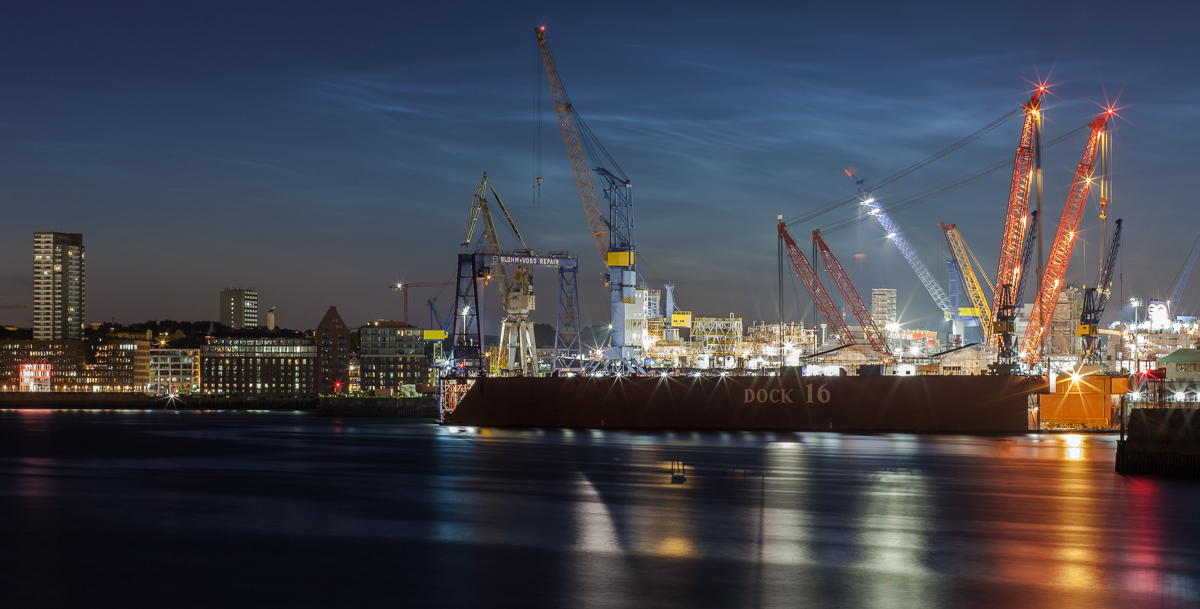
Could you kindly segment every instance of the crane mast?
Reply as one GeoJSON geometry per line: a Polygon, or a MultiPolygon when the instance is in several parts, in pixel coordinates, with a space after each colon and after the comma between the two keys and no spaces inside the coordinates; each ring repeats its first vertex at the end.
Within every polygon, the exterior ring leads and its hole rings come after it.
{"type": "Polygon", "coordinates": [[[1081,162],[1076,170],[1056,235],[1053,241],[1039,289],[1023,340],[1023,348],[1028,354],[1028,364],[1033,366],[1041,362],[1043,347],[1056,301],[1068,266],[1091,185],[1098,151],[1110,112],[1090,122],[1091,133],[1081,162]]]}
{"type": "Polygon", "coordinates": [[[820,281],[808,259],[797,245],[788,231],[781,215],[778,215],[778,232],[780,240],[784,243],[791,261],[814,300],[823,316],[834,331],[837,338],[843,346],[855,345],[855,340],[838,313],[827,292],[820,281]]]}
{"type": "Polygon", "coordinates": [[[955,224],[947,225],[943,223],[937,224],[944,230],[947,242],[958,265],[970,299],[975,309],[975,316],[979,321],[979,327],[985,344],[991,343],[993,330],[990,321],[992,317],[990,308],[972,265],[968,249],[955,224]]]}
{"type": "Polygon", "coordinates": [[[605,350],[604,358],[608,360],[627,360],[637,356],[641,348],[646,324],[644,306],[637,298],[638,273],[636,268],[634,219],[631,183],[579,116],[565,91],[545,38],[545,26],[535,29],[557,116],[593,238],[607,268],[606,283],[610,292],[611,328],[610,347],[605,350]],[[608,182],[603,192],[609,204],[607,218],[601,208],[592,179],[587,156],[596,164],[593,171],[608,182]],[[608,167],[599,164],[600,156],[608,161],[608,167]]]}
{"type": "Polygon", "coordinates": [[[876,204],[872,190],[865,186],[864,179],[855,179],[855,173],[850,169],[845,169],[845,173],[854,181],[862,198],[861,205],[867,206],[869,215],[874,216],[884,230],[887,237],[895,244],[914,271],[941,311],[946,312],[952,312],[953,308],[946,293],[933,277],[931,273],[905,238],[900,228],[886,213],[880,205],[876,204]]]}
{"type": "Polygon", "coordinates": [[[1098,327],[1111,291],[1112,275],[1116,261],[1122,227],[1123,219],[1117,219],[1113,236],[1106,253],[1098,282],[1095,287],[1087,288],[1084,295],[1084,304],[1076,334],[1082,338],[1084,345],[1084,361],[1090,359],[1094,352],[1098,331],[1098,327]]]}
{"type": "Polygon", "coordinates": [[[1013,287],[1022,279],[1020,275],[1027,269],[1028,264],[1022,265],[1022,257],[1028,219],[1029,198],[1034,179],[1035,143],[1036,130],[1040,128],[1041,114],[1041,100],[1045,90],[1041,86],[1024,106],[1025,114],[1021,135],[1015,158],[997,271],[995,278],[997,289],[993,296],[993,311],[997,312],[1005,305],[1000,299],[1005,290],[1004,286],[1011,286],[1007,289],[1009,296],[1015,293],[1013,287]]]}
{"type": "Polygon", "coordinates": [[[890,351],[882,334],[877,327],[873,319],[852,285],[845,271],[821,237],[819,228],[813,231],[813,243],[819,248],[826,267],[843,296],[873,349],[881,354],[890,355],[890,351]]]}
{"type": "Polygon", "coordinates": [[[999,365],[1004,366],[1005,373],[1015,373],[1019,361],[1016,340],[1016,322],[1017,314],[1023,303],[1029,268],[1031,263],[1039,219],[1039,215],[1036,210],[1029,213],[1020,261],[1019,272],[1015,273],[1016,281],[1015,285],[1011,283],[997,286],[996,291],[997,308],[994,312],[996,322],[993,328],[999,347],[999,365]]]}

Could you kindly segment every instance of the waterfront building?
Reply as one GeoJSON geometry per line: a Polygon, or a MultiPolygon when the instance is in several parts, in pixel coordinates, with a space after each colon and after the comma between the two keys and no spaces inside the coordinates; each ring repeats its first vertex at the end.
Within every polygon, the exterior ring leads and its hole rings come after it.
{"type": "Polygon", "coordinates": [[[258,295],[254,288],[226,287],[220,294],[220,323],[229,328],[237,329],[254,328],[258,327],[258,295]]]}
{"type": "Polygon", "coordinates": [[[315,330],[318,355],[317,377],[320,393],[338,393],[349,390],[347,376],[350,354],[350,332],[335,307],[331,306],[315,330]]]}
{"type": "Polygon", "coordinates": [[[23,340],[19,341],[0,341],[0,391],[33,391],[40,392],[91,391],[83,382],[88,353],[87,344],[82,341],[70,340],[42,341],[23,340]]]}
{"type": "Polygon", "coordinates": [[[90,391],[145,392],[149,390],[149,374],[150,342],[124,339],[113,341],[102,341],[89,344],[87,364],[84,371],[84,383],[90,391]]]}
{"type": "Polygon", "coordinates": [[[49,232],[34,232],[34,308],[33,315],[34,329],[33,340],[81,340],[83,335],[85,308],[85,256],[82,234],[49,232]]]}
{"type": "Polygon", "coordinates": [[[314,339],[295,331],[278,330],[274,331],[242,331],[214,336],[200,349],[201,369],[200,378],[201,390],[204,394],[247,396],[267,398],[289,398],[312,397],[317,395],[316,371],[317,365],[317,348],[314,339]]]}
{"type": "Polygon", "coordinates": [[[372,321],[359,329],[361,374],[360,380],[361,390],[381,395],[395,395],[400,393],[404,385],[414,385],[426,379],[428,365],[424,347],[423,330],[406,323],[387,320],[372,321]]]}
{"type": "Polygon", "coordinates": [[[149,350],[149,392],[158,395],[170,395],[200,392],[200,349],[180,349],[154,348],[149,350]]]}

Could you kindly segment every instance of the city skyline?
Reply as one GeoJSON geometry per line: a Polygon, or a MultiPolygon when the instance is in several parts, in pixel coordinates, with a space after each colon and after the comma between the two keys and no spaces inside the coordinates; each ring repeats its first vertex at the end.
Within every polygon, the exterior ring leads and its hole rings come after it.
{"type": "MultiPolygon", "coordinates": [[[[336,304],[350,326],[402,317],[400,296],[384,288],[397,281],[443,281],[452,275],[473,186],[488,171],[532,248],[569,250],[578,256],[584,325],[604,323],[607,302],[538,59],[532,28],[544,23],[566,87],[580,113],[634,181],[640,255],[648,280],[675,282],[679,306],[701,315],[775,319],[775,213],[793,217],[855,191],[840,169],[853,165],[871,184],[928,156],[1020,105],[1039,76],[1055,85],[1047,105],[1047,139],[1087,123],[1107,101],[1125,107],[1114,125],[1114,196],[1109,216],[1126,218],[1123,294],[1152,298],[1164,292],[1200,228],[1186,221],[1193,176],[1187,161],[1196,150],[1195,75],[1182,18],[1134,17],[1119,22],[1094,8],[1042,7],[1035,22],[1018,11],[977,9],[949,16],[926,4],[901,10],[884,4],[800,11],[781,8],[748,14],[715,7],[684,17],[665,7],[646,9],[611,36],[616,17],[594,17],[537,4],[481,11],[467,21],[428,7],[401,21],[385,5],[345,12],[208,9],[187,21],[153,10],[91,14],[85,5],[67,21],[37,7],[22,7],[3,44],[11,58],[0,93],[8,108],[6,143],[0,147],[0,191],[13,211],[0,244],[0,301],[32,304],[27,251],[29,233],[50,230],[87,234],[90,251],[87,322],[215,318],[211,295],[225,285],[255,285],[284,327],[306,327],[336,304]],[[539,205],[531,197],[537,173],[544,177],[539,205]],[[533,138],[541,123],[541,172],[533,138]]],[[[992,273],[1008,180],[1002,170],[970,186],[896,215],[911,241],[943,283],[945,246],[935,222],[954,222],[992,273]]],[[[947,330],[911,271],[875,226],[865,224],[829,237],[861,295],[875,288],[896,288],[901,322],[947,330]]],[[[901,199],[1012,155],[1018,127],[1009,123],[961,152],[876,194],[884,201],[901,199]]],[[[1079,137],[1047,150],[1044,205],[1052,227],[1083,144],[1079,137]]],[[[1093,199],[1068,282],[1091,283],[1099,252],[1093,199]]],[[[433,289],[412,294],[412,322],[423,326],[433,289]]],[[[804,290],[785,286],[790,312],[811,306],[804,290]]],[[[0,321],[23,326],[33,316],[30,309],[0,311],[0,321]]],[[[795,229],[796,236],[844,217],[848,210],[795,229]]],[[[447,287],[436,301],[445,310],[454,294],[447,287]]],[[[1196,301],[1200,286],[1190,286],[1185,303],[1196,301]]],[[[552,313],[539,309],[534,320],[548,322],[552,313]]]]}

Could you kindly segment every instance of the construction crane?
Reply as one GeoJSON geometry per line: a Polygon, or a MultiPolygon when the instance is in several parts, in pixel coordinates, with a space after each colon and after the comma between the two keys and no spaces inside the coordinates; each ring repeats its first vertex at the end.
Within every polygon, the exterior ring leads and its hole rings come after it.
{"type": "Polygon", "coordinates": [[[1116,261],[1122,227],[1122,219],[1117,219],[1113,236],[1108,247],[1096,286],[1085,289],[1084,298],[1084,303],[1076,335],[1083,338],[1084,353],[1083,362],[1091,359],[1094,353],[1100,320],[1103,314],[1107,300],[1110,295],[1113,271],[1116,261]]]}
{"type": "Polygon", "coordinates": [[[1029,213],[1018,268],[1012,275],[1017,283],[1007,283],[996,287],[996,297],[995,322],[993,330],[998,342],[1000,373],[1016,374],[1019,361],[1016,340],[1016,321],[1019,310],[1023,307],[1024,294],[1038,227],[1039,215],[1036,210],[1029,213]]]}
{"type": "Polygon", "coordinates": [[[854,345],[855,341],[844,321],[838,314],[837,310],[819,279],[812,265],[787,230],[782,215],[778,215],[778,230],[779,238],[786,249],[790,259],[808,290],[814,299],[822,315],[833,330],[838,341],[844,346],[854,345]]]}
{"type": "Polygon", "coordinates": [[[1172,313],[1176,310],[1181,299],[1193,266],[1200,251],[1200,238],[1198,238],[1191,251],[1188,258],[1177,275],[1171,290],[1169,302],[1169,306],[1172,313]]]}
{"type": "Polygon", "coordinates": [[[874,350],[885,355],[890,355],[891,353],[882,334],[879,330],[869,312],[861,300],[840,263],[833,254],[821,237],[819,229],[814,229],[813,234],[813,242],[819,248],[826,267],[845,300],[874,350]]]}
{"type": "MultiPolygon", "coordinates": [[[[536,347],[533,336],[533,324],[528,315],[535,307],[535,299],[532,274],[525,266],[516,266],[510,280],[506,264],[496,263],[500,278],[498,286],[506,316],[502,322],[500,349],[500,357],[494,362],[498,369],[518,370],[526,375],[535,374],[538,370],[536,347]]],[[[469,248],[478,220],[483,220],[483,236],[475,252],[498,254],[504,253],[499,244],[499,237],[494,224],[487,196],[489,190],[522,247],[522,251],[513,253],[534,256],[534,251],[528,247],[485,172],[483,178],[473,195],[466,236],[462,245],[469,248]]]]}
{"type": "Polygon", "coordinates": [[[1021,346],[1028,355],[1028,362],[1031,367],[1041,362],[1044,344],[1054,309],[1073,249],[1092,181],[1098,149],[1104,134],[1108,118],[1114,113],[1110,110],[1089,124],[1091,131],[1081,162],[1076,170],[1055,238],[1052,244],[1035,302],[1021,346]]]}
{"type": "Polygon", "coordinates": [[[998,312],[1005,304],[999,300],[1006,289],[1010,296],[1016,294],[1015,286],[1024,279],[1020,274],[1025,271],[1028,265],[1022,265],[1023,248],[1027,231],[1029,199],[1034,177],[1036,155],[1035,142],[1042,118],[1041,101],[1045,93],[1045,86],[1040,86],[1024,106],[1025,114],[1023,126],[1015,157],[1005,220],[995,281],[997,288],[994,293],[992,310],[998,312]]]}
{"type": "Polygon", "coordinates": [[[990,344],[993,332],[991,321],[992,316],[990,307],[978,280],[972,262],[974,256],[960,234],[955,224],[947,225],[939,222],[938,226],[944,230],[947,242],[960,271],[961,276],[967,288],[968,295],[974,307],[973,316],[979,320],[979,327],[983,344],[990,344]]]}
{"type": "Polygon", "coordinates": [[[409,306],[408,293],[411,288],[434,287],[456,285],[453,280],[448,282],[428,282],[406,283],[401,282],[388,286],[392,291],[399,291],[403,293],[404,311],[403,321],[407,324],[409,321],[409,306]]]}
{"type": "Polygon", "coordinates": [[[864,179],[856,179],[853,169],[847,168],[845,172],[855,183],[858,188],[861,198],[860,205],[868,207],[868,214],[874,216],[884,230],[886,237],[895,244],[914,271],[938,307],[945,313],[953,313],[953,308],[948,297],[943,289],[936,281],[926,266],[905,238],[899,227],[876,202],[872,190],[865,186],[864,179]]]}
{"type": "Polygon", "coordinates": [[[611,329],[610,346],[603,352],[606,360],[627,360],[636,356],[640,347],[646,323],[644,307],[637,299],[638,272],[636,268],[634,219],[631,182],[579,116],[565,91],[545,38],[545,26],[535,29],[556,112],[592,236],[607,269],[606,282],[610,292],[611,329]],[[594,166],[593,170],[608,182],[603,192],[608,202],[607,218],[597,197],[588,162],[589,157],[594,166]]]}

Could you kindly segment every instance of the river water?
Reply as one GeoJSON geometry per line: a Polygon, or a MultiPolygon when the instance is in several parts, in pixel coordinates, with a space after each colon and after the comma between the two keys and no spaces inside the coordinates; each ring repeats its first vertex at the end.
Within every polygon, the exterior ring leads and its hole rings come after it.
{"type": "Polygon", "coordinates": [[[5,411],[0,423],[0,606],[41,607],[276,607],[638,607],[1200,607],[1200,481],[1115,475],[1115,436],[926,436],[898,434],[637,432],[453,428],[391,420],[328,420],[305,413],[122,413],[5,411]]]}

